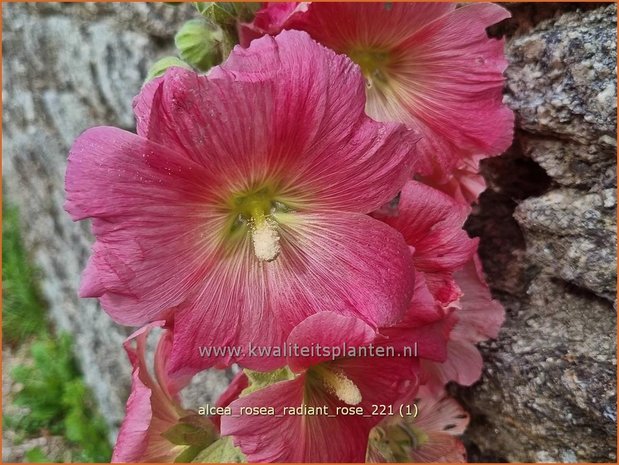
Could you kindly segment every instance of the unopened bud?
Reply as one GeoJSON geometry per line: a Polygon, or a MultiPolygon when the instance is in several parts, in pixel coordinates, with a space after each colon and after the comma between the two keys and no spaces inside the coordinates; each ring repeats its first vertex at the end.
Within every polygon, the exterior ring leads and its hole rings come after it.
{"type": "Polygon", "coordinates": [[[182,27],[175,37],[175,43],[182,59],[200,71],[205,71],[218,64],[223,60],[222,45],[224,41],[224,32],[220,27],[201,18],[188,20],[182,27]]]}

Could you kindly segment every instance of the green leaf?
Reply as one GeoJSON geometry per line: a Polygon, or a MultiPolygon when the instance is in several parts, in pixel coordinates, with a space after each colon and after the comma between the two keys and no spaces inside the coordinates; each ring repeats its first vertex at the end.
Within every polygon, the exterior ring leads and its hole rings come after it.
{"type": "Polygon", "coordinates": [[[50,460],[40,447],[36,447],[27,451],[25,454],[26,462],[31,463],[49,463],[50,460]]]}

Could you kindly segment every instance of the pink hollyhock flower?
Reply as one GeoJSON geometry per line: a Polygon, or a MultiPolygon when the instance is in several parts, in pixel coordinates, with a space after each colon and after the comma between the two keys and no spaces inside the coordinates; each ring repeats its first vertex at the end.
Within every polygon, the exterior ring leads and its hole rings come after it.
{"type": "Polygon", "coordinates": [[[470,211],[469,207],[458,202],[442,192],[411,179],[402,189],[397,208],[394,215],[385,214],[385,208],[374,215],[401,233],[409,246],[414,249],[413,260],[415,269],[423,273],[430,291],[441,304],[447,305],[460,298],[461,292],[453,277],[453,273],[461,268],[471,259],[477,248],[478,239],[470,239],[462,227],[470,211]]]}
{"type": "Polygon", "coordinates": [[[326,353],[311,353],[304,357],[293,354],[286,359],[292,372],[290,379],[276,383],[242,396],[230,404],[233,415],[221,418],[221,434],[232,436],[234,444],[240,448],[250,462],[355,462],[364,461],[369,430],[381,420],[381,414],[376,411],[374,405],[390,406],[399,398],[417,384],[417,358],[409,356],[377,356],[378,352],[350,356],[350,348],[382,347],[386,350],[387,339],[359,319],[330,312],[322,312],[309,317],[292,330],[287,342],[291,347],[308,348],[340,348],[347,354],[335,358],[326,353]],[[241,411],[253,407],[274,407],[272,414],[248,416],[241,411]],[[325,408],[319,412],[305,414],[308,408],[325,408]],[[347,415],[337,408],[357,412],[347,415]],[[289,409],[302,409],[296,414],[289,409]]]}
{"type": "Polygon", "coordinates": [[[463,293],[459,303],[459,308],[454,312],[458,320],[451,333],[447,347],[448,354],[446,361],[439,363],[427,361],[422,361],[424,372],[429,375],[430,379],[429,383],[441,387],[451,380],[466,386],[473,384],[481,377],[483,361],[481,355],[475,345],[476,343],[496,338],[505,317],[504,307],[497,301],[492,299],[491,293],[485,281],[479,257],[475,255],[471,261],[461,270],[455,273],[454,277],[463,293]]]}
{"type": "Polygon", "coordinates": [[[311,40],[305,32],[292,31],[254,41],[248,49],[235,48],[226,63],[204,76],[173,67],[163,77],[149,83],[135,100],[138,135],[106,126],[88,130],[77,139],[70,152],[66,178],[66,208],[75,221],[91,217],[96,241],[82,280],[80,295],[99,298],[105,310],[120,324],[135,325],[162,319],[175,326],[170,369],[190,371],[237,361],[250,368],[269,370],[281,364],[281,359],[251,358],[230,351],[225,355],[201,358],[198,347],[280,346],[294,326],[308,316],[325,309],[359,317],[375,328],[398,320],[409,305],[414,283],[410,253],[399,232],[366,215],[398,194],[410,171],[413,134],[402,125],[377,123],[364,115],[364,82],[355,64],[311,40]]]}
{"type": "Polygon", "coordinates": [[[294,6],[270,3],[256,15],[259,23],[253,31],[273,34],[283,29],[307,30],[314,39],[339,53],[347,54],[361,67],[367,82],[367,113],[378,121],[400,121],[417,130],[422,137],[418,144],[420,162],[415,168],[425,175],[439,178],[443,184],[461,160],[476,154],[487,156],[498,155],[508,148],[513,138],[513,113],[502,102],[503,72],[507,65],[503,51],[504,41],[487,37],[486,28],[510,16],[509,12],[500,6],[488,3],[472,4],[457,8],[455,3],[327,3],[315,2],[306,7],[306,13],[292,10],[294,6]]]}
{"type": "Polygon", "coordinates": [[[486,183],[484,178],[481,174],[479,164],[483,156],[478,155],[460,159],[455,169],[448,175],[446,181],[444,176],[435,176],[421,177],[422,182],[446,193],[459,202],[466,204],[471,204],[476,203],[481,193],[486,190],[486,183]]]}
{"type": "Polygon", "coordinates": [[[462,443],[457,436],[463,434],[469,422],[469,414],[452,398],[448,397],[444,390],[437,394],[422,385],[416,394],[410,395],[405,403],[411,405],[413,401],[417,405],[418,413],[416,417],[412,415],[404,418],[396,417],[387,418],[371,432],[367,458],[367,462],[458,463],[466,463],[466,451],[462,443]]]}
{"type": "Polygon", "coordinates": [[[159,462],[190,461],[195,454],[217,439],[215,427],[210,421],[181,407],[179,391],[188,384],[190,377],[168,377],[166,366],[171,347],[171,332],[165,332],[159,340],[154,359],[154,378],[150,375],[145,358],[146,342],[149,333],[153,327],[162,326],[164,322],[160,321],[144,327],[128,338],[124,345],[133,368],[131,394],[127,402],[126,415],[119,432],[111,462],[159,462]],[[180,435],[177,428],[185,433],[180,435]]]}

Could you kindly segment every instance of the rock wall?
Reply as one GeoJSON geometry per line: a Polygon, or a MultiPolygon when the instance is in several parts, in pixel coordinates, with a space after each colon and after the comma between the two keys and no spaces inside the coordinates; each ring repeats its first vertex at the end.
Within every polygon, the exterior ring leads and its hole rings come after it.
{"type": "MultiPolygon", "coordinates": [[[[77,291],[80,274],[88,257],[93,240],[87,224],[74,224],[64,211],[64,175],[68,151],[74,139],[87,128],[98,125],[108,125],[134,130],[131,101],[139,91],[148,69],[155,60],[173,52],[173,36],[183,22],[195,14],[191,4],[174,7],[163,4],[3,4],[3,187],[8,200],[19,207],[23,224],[24,238],[42,275],[42,292],[49,305],[51,317],[58,329],[71,333],[86,381],[91,387],[102,412],[110,424],[112,441],[124,415],[125,403],[130,386],[130,368],[121,345],[132,330],[115,325],[94,300],[77,299],[77,291]]],[[[209,372],[195,379],[204,389],[190,391],[188,402],[206,402],[226,387],[226,377],[216,372],[209,372]]]]}
{"type": "MultiPolygon", "coordinates": [[[[493,290],[509,310],[500,339],[483,346],[487,368],[483,380],[474,387],[456,391],[475,417],[466,438],[471,460],[550,461],[614,461],[616,456],[616,323],[613,302],[616,290],[616,155],[616,11],[614,6],[561,4],[510,4],[515,19],[499,28],[508,35],[507,102],[517,113],[518,135],[507,155],[483,163],[489,186],[467,226],[472,234],[482,236],[481,253],[493,290]]],[[[76,348],[85,376],[114,431],[122,418],[130,379],[128,365],[119,347],[129,330],[115,326],[94,301],[77,300],[76,289],[92,240],[86,225],[73,224],[63,210],[63,179],[68,148],[81,131],[96,124],[134,128],[130,105],[152,61],[170,52],[173,34],[184,19],[193,14],[190,5],[128,4],[3,4],[3,182],[8,200],[20,206],[26,241],[43,276],[42,285],[55,325],[74,334],[76,348]]],[[[225,385],[225,376],[214,374],[199,380],[200,388],[191,391],[189,401],[215,395],[225,385]]]]}
{"type": "Polygon", "coordinates": [[[507,73],[506,100],[517,116],[517,135],[513,146],[505,156],[485,162],[483,169],[490,185],[468,225],[471,232],[482,237],[481,253],[491,286],[507,308],[507,322],[498,340],[485,345],[486,372],[482,381],[472,388],[459,390],[459,394],[473,414],[474,421],[466,436],[472,459],[490,461],[616,461],[616,283],[616,6],[586,5],[587,11],[574,11],[574,5],[551,5],[553,18],[535,22],[545,5],[511,5],[514,17],[506,52],[510,63],[507,73]]]}

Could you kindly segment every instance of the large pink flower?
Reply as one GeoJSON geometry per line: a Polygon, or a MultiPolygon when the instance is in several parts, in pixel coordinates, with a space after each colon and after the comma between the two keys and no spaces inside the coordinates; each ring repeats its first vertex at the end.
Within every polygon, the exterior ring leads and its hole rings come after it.
{"type": "Polygon", "coordinates": [[[416,170],[446,182],[462,158],[480,154],[485,156],[498,155],[510,145],[513,135],[513,114],[502,102],[503,72],[506,67],[502,41],[488,38],[486,28],[510,16],[508,11],[497,5],[485,3],[468,5],[456,9],[456,3],[327,3],[315,2],[304,6],[305,12],[275,3],[269,4],[256,15],[258,25],[251,31],[254,36],[259,32],[273,34],[282,29],[298,29],[308,31],[314,39],[340,53],[345,53],[361,66],[367,82],[367,113],[378,121],[403,121],[422,135],[418,145],[420,160],[416,170]]]}
{"type": "Polygon", "coordinates": [[[453,273],[461,268],[471,259],[477,248],[478,240],[469,238],[463,227],[471,208],[458,202],[442,192],[416,181],[409,181],[402,189],[396,211],[391,214],[384,209],[373,214],[403,234],[405,241],[414,249],[413,260],[416,270],[422,272],[432,293],[441,304],[448,305],[460,297],[461,292],[453,277],[453,273]]]}
{"type": "Polygon", "coordinates": [[[171,347],[171,333],[166,331],[160,338],[154,358],[154,377],[150,374],[145,357],[147,337],[153,327],[162,326],[164,322],[156,322],[139,330],[127,339],[125,347],[133,368],[131,395],[127,402],[126,415],[119,432],[111,462],[173,462],[180,457],[184,457],[184,461],[191,461],[193,455],[217,439],[217,433],[214,425],[208,420],[184,409],[180,404],[179,392],[191,379],[185,376],[172,378],[168,376],[166,366],[171,347]],[[185,441],[175,433],[175,428],[182,424],[180,430],[192,432],[192,439],[185,441]]]}
{"type": "Polygon", "coordinates": [[[250,462],[363,462],[369,432],[388,412],[385,407],[377,409],[373,406],[390,406],[417,384],[418,360],[412,356],[385,356],[387,340],[360,319],[331,312],[323,312],[311,316],[294,328],[287,342],[290,347],[315,348],[316,352],[304,356],[290,355],[287,361],[294,375],[290,380],[281,381],[243,396],[231,403],[232,415],[221,417],[221,435],[232,435],[234,443],[242,450],[250,462]],[[274,407],[272,414],[248,415],[242,411],[250,407],[274,407]],[[317,347],[331,349],[340,348],[348,355],[335,358],[325,352],[317,352],[317,347]],[[369,350],[370,344],[385,349],[381,357],[378,352],[362,354],[361,349],[369,350]],[[316,411],[312,414],[306,409],[325,406],[326,410],[316,411]],[[296,415],[287,409],[306,407],[296,415]],[[350,349],[360,350],[356,356],[350,356],[350,349]],[[361,412],[350,414],[351,410],[359,408],[361,412]],[[349,410],[345,413],[337,408],[349,410]]]}
{"type": "Polygon", "coordinates": [[[504,307],[497,301],[493,299],[489,288],[485,281],[479,257],[475,255],[466,265],[463,269],[455,273],[454,277],[463,293],[455,311],[458,321],[450,335],[447,347],[447,359],[439,364],[428,361],[422,361],[424,371],[429,377],[428,384],[440,387],[451,381],[467,386],[473,384],[481,377],[483,361],[480,353],[475,344],[490,339],[496,338],[505,317],[504,307]]]}
{"type": "MultiPolygon", "coordinates": [[[[449,397],[444,390],[434,392],[423,386],[409,395],[400,402],[409,405],[416,404],[418,416],[410,415],[403,418],[395,417],[387,418],[371,432],[367,456],[368,462],[395,462],[434,463],[438,462],[459,463],[466,462],[466,451],[462,443],[457,437],[464,432],[469,421],[469,415],[454,399],[449,397]]],[[[414,412],[412,406],[409,411],[414,412]]]]}
{"type": "Polygon", "coordinates": [[[135,101],[138,135],[110,127],[93,128],[80,136],[71,149],[66,177],[67,209],[74,220],[93,218],[93,231],[97,239],[81,285],[81,296],[99,298],[105,310],[118,322],[134,326],[163,318],[175,328],[170,370],[191,370],[235,362],[263,370],[276,367],[282,360],[245,358],[232,353],[209,358],[200,357],[198,346],[280,345],[295,325],[313,313],[326,310],[357,316],[374,328],[397,320],[408,306],[413,289],[412,260],[400,233],[366,215],[396,195],[410,172],[414,135],[402,125],[377,123],[364,114],[365,93],[362,75],[351,61],[314,42],[306,33],[292,31],[255,40],[249,49],[236,48],[225,64],[204,76],[173,67],[163,77],[149,83],[135,101]]]}

